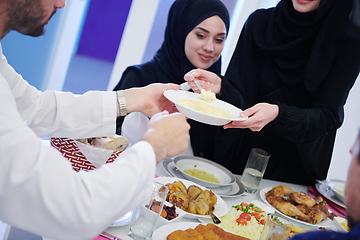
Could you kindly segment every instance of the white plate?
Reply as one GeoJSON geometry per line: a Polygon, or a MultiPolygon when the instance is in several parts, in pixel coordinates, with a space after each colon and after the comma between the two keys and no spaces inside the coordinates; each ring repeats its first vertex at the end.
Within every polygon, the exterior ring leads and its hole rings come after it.
{"type": "MultiPolygon", "coordinates": [[[[195,185],[199,187],[204,190],[208,188],[206,188],[200,185],[184,179],[181,179],[173,177],[159,177],[155,179],[158,182],[164,184],[168,183],[172,183],[176,181],[180,181],[184,184],[186,188],[190,186],[191,185],[195,185]]],[[[228,209],[227,205],[222,198],[215,193],[214,193],[217,197],[217,203],[214,207],[214,214],[219,217],[224,215],[227,213],[228,209]]],[[[202,215],[189,213],[179,208],[176,208],[178,213],[182,212],[181,211],[185,213],[184,216],[185,218],[196,219],[200,217],[205,218],[210,218],[210,216],[208,215],[202,215]]]]}
{"type": "MultiPolygon", "coordinates": [[[[331,201],[346,209],[346,207],[342,201],[337,197],[336,196],[334,192],[325,185],[323,184],[317,183],[316,182],[315,187],[320,194],[324,196],[331,201]]],[[[344,182],[344,186],[345,188],[345,184],[344,182]]]]}
{"type": "Polygon", "coordinates": [[[236,181],[235,176],[227,169],[219,164],[209,160],[200,157],[192,156],[179,156],[174,158],[174,163],[179,171],[189,180],[199,184],[203,186],[212,188],[228,186],[232,185],[236,181]],[[186,169],[193,169],[202,170],[210,174],[211,174],[219,180],[219,183],[215,183],[207,181],[194,177],[190,175],[185,172],[186,169]]]}
{"type": "Polygon", "coordinates": [[[262,189],[261,190],[259,193],[262,200],[271,207],[278,213],[282,216],[287,218],[295,222],[305,225],[313,227],[324,227],[329,228],[333,227],[334,224],[333,221],[328,218],[324,220],[318,224],[315,225],[313,224],[302,221],[286,215],[281,212],[275,208],[266,200],[265,193],[271,190],[273,188],[271,187],[267,187],[262,189]]]}
{"type": "Polygon", "coordinates": [[[318,183],[316,183],[315,186],[318,192],[329,200],[333,202],[346,209],[346,206],[337,198],[335,196],[334,192],[330,189],[327,190],[328,187],[325,185],[318,183]]]}
{"type": "Polygon", "coordinates": [[[341,223],[345,223],[346,225],[348,224],[346,219],[344,218],[338,217],[333,218],[337,221],[335,221],[337,224],[339,229],[341,229],[341,231],[345,232],[349,232],[341,225],[341,223]]]}
{"type": "MultiPolygon", "coordinates": [[[[222,197],[237,197],[241,195],[245,192],[245,187],[237,177],[235,177],[236,182],[229,186],[223,187],[210,188],[213,192],[222,197]]],[[[163,161],[163,167],[166,172],[171,176],[176,177],[181,179],[185,179],[185,178],[181,172],[177,169],[173,161],[169,158],[165,158],[163,161]]]]}
{"type": "Polygon", "coordinates": [[[185,229],[193,228],[193,229],[201,223],[191,222],[181,222],[179,223],[174,223],[163,226],[155,230],[155,231],[152,236],[152,240],[166,240],[168,235],[173,232],[177,230],[187,230],[185,229]]]}
{"type": "MultiPolygon", "coordinates": [[[[170,224],[175,222],[183,218],[186,213],[185,211],[179,211],[178,207],[177,209],[176,207],[176,212],[178,215],[177,217],[171,220],[168,220],[162,217],[159,217],[157,224],[157,228],[167,224],[170,224]]],[[[169,203],[170,202],[166,202],[163,204],[170,207],[174,205],[169,203]]],[[[155,180],[156,182],[156,179],[155,180]]]]}
{"type": "MultiPolygon", "coordinates": [[[[274,208],[271,208],[268,206],[269,205],[257,200],[254,200],[250,202],[256,204],[254,205],[260,208],[264,211],[265,211],[266,214],[271,214],[269,213],[273,214],[275,212],[274,208]]],[[[212,219],[198,218],[199,221],[205,224],[212,223],[212,219]]],[[[236,205],[238,204],[234,204],[228,209],[231,209],[231,207],[236,205]]],[[[227,231],[229,230],[224,229],[227,231]]],[[[242,203],[237,203],[240,204],[242,203]]]]}
{"type": "Polygon", "coordinates": [[[173,102],[179,111],[179,112],[192,119],[203,123],[211,125],[220,126],[224,125],[232,121],[242,121],[247,119],[247,117],[239,117],[242,110],[232,105],[221,100],[217,99],[210,104],[227,110],[236,117],[233,119],[218,117],[202,113],[183,106],[176,102],[177,100],[184,99],[188,99],[193,100],[197,99],[200,94],[186,91],[178,90],[169,90],[164,92],[164,96],[168,99],[173,102]]]}

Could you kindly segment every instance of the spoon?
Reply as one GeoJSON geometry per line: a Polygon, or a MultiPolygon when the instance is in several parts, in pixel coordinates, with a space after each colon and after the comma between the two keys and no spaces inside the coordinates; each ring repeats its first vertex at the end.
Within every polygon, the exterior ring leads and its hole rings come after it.
{"type": "Polygon", "coordinates": [[[194,79],[194,82],[200,90],[201,93],[199,97],[198,98],[208,103],[212,103],[216,99],[215,94],[210,91],[206,91],[206,89],[204,92],[202,91],[203,89],[198,81],[198,79],[194,79]]]}
{"type": "Polygon", "coordinates": [[[191,88],[188,84],[188,82],[183,82],[185,83],[180,84],[180,90],[182,90],[187,91],[191,89],[191,88]]]}
{"type": "Polygon", "coordinates": [[[338,190],[336,189],[335,189],[333,185],[330,183],[330,184],[325,181],[317,180],[316,180],[317,182],[326,186],[328,187],[325,189],[326,194],[329,190],[332,190],[334,192],[338,190]]]}
{"type": "Polygon", "coordinates": [[[201,93],[202,89],[202,88],[199,82],[198,83],[198,79],[194,79],[194,82],[200,90],[201,93]]]}
{"type": "Polygon", "coordinates": [[[213,210],[208,212],[212,219],[215,224],[220,224],[221,223],[220,219],[216,216],[215,215],[213,212],[213,210]]]}
{"type": "Polygon", "coordinates": [[[329,184],[324,181],[319,180],[315,180],[319,183],[325,185],[329,187],[330,187],[329,184]]]}
{"type": "Polygon", "coordinates": [[[103,232],[99,235],[101,236],[111,240],[121,240],[119,238],[115,237],[112,236],[105,232],[103,232]]]}

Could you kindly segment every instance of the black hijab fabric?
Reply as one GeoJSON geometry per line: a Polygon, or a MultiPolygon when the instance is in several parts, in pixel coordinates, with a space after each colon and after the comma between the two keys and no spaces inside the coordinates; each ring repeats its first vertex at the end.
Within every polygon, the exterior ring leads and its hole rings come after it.
{"type": "MultiPolygon", "coordinates": [[[[128,67],[124,72],[118,84],[113,90],[125,89],[133,87],[139,87],[158,82],[163,83],[173,83],[180,84],[184,82],[184,75],[189,71],[195,68],[186,57],[185,52],[185,40],[188,34],[199,24],[203,21],[213,16],[219,16],[223,21],[228,33],[230,19],[229,14],[224,4],[219,0],[176,0],[170,8],[165,34],[164,41],[161,47],[157,52],[152,60],[142,65],[132,66],[128,67]]],[[[218,127],[203,124],[192,120],[188,120],[191,126],[190,133],[191,143],[194,155],[202,157],[209,158],[210,150],[214,150],[214,135],[218,127]]],[[[206,70],[213,72],[220,75],[221,65],[221,58],[206,70]]],[[[121,135],[121,128],[124,117],[117,118],[117,133],[121,135]]]]}
{"type": "Polygon", "coordinates": [[[353,4],[358,0],[323,0],[317,10],[306,13],[299,13],[293,7],[291,0],[282,0],[274,11],[268,24],[264,24],[259,17],[254,23],[257,27],[254,32],[254,39],[259,48],[273,55],[278,74],[284,83],[288,85],[293,85],[298,83],[304,81],[307,89],[314,95],[322,101],[326,102],[330,106],[332,111],[336,112],[340,111],[340,115],[348,94],[349,90],[353,84],[359,71],[358,64],[360,57],[360,34],[359,29],[353,22],[359,20],[360,16],[353,16],[353,20],[349,17],[358,7],[353,4]],[[334,71],[339,71],[338,64],[345,65],[348,71],[344,72],[341,76],[334,71]],[[337,91],[343,93],[330,97],[329,94],[334,89],[335,85],[337,91]],[[339,77],[347,82],[339,84],[339,77]]]}
{"type": "MultiPolygon", "coordinates": [[[[169,83],[175,83],[180,84],[184,82],[183,76],[189,71],[195,68],[186,57],[184,48],[187,35],[191,31],[199,24],[203,21],[213,16],[218,16],[223,20],[228,33],[230,17],[227,10],[223,3],[219,0],[176,0],[170,8],[165,34],[164,41],[161,47],[157,52],[152,60],[147,63],[127,68],[114,90],[124,89],[136,86],[144,86],[154,82],[169,83]],[[137,71],[141,78],[141,82],[133,84],[131,79],[123,81],[131,71],[137,71]]],[[[221,66],[221,58],[206,70],[220,74],[221,66]]]]}
{"type": "Polygon", "coordinates": [[[359,0],[322,0],[318,9],[307,13],[300,13],[295,10],[291,0],[281,0],[275,8],[257,10],[248,19],[243,29],[223,82],[221,98],[243,109],[249,108],[258,103],[265,102],[279,105],[279,116],[259,132],[253,132],[248,129],[240,129],[220,130],[218,138],[219,144],[214,160],[221,163],[236,173],[242,174],[251,147],[259,147],[272,153],[265,175],[266,178],[309,185],[317,179],[325,179],[330,163],[337,128],[341,126],[344,115],[343,108],[349,92],[357,77],[360,67],[360,55],[359,0]]]}
{"type": "Polygon", "coordinates": [[[329,106],[339,116],[338,120],[342,121],[343,114],[342,109],[349,91],[353,84],[359,71],[358,63],[360,58],[360,31],[356,23],[360,18],[354,11],[359,11],[359,0],[323,0],[317,10],[306,13],[297,12],[293,7],[291,0],[282,0],[270,13],[261,15],[254,19],[253,26],[253,34],[243,41],[252,41],[261,50],[271,55],[274,60],[275,68],[282,82],[288,86],[294,86],[304,82],[307,90],[329,106]],[[331,91],[336,90],[342,93],[330,96],[331,91]]]}

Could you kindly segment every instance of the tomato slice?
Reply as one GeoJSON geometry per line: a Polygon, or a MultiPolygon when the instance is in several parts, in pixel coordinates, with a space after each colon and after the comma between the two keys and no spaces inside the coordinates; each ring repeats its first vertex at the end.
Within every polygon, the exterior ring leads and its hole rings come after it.
{"type": "Polygon", "coordinates": [[[241,213],[239,218],[244,219],[247,221],[250,221],[251,219],[251,215],[249,214],[250,213],[245,212],[241,213]]]}
{"type": "Polygon", "coordinates": [[[238,218],[237,220],[236,218],[236,222],[239,224],[247,226],[247,221],[246,220],[242,218],[238,218]]]}

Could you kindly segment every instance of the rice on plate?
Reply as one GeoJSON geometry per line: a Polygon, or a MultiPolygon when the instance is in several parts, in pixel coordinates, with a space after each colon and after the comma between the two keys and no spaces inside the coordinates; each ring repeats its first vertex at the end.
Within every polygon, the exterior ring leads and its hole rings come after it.
{"type": "Polygon", "coordinates": [[[248,238],[252,240],[258,240],[260,237],[266,221],[266,212],[252,203],[249,204],[244,202],[239,205],[232,206],[229,210],[227,214],[221,217],[220,216],[221,223],[217,225],[222,228],[232,232],[240,236],[248,238]]]}

